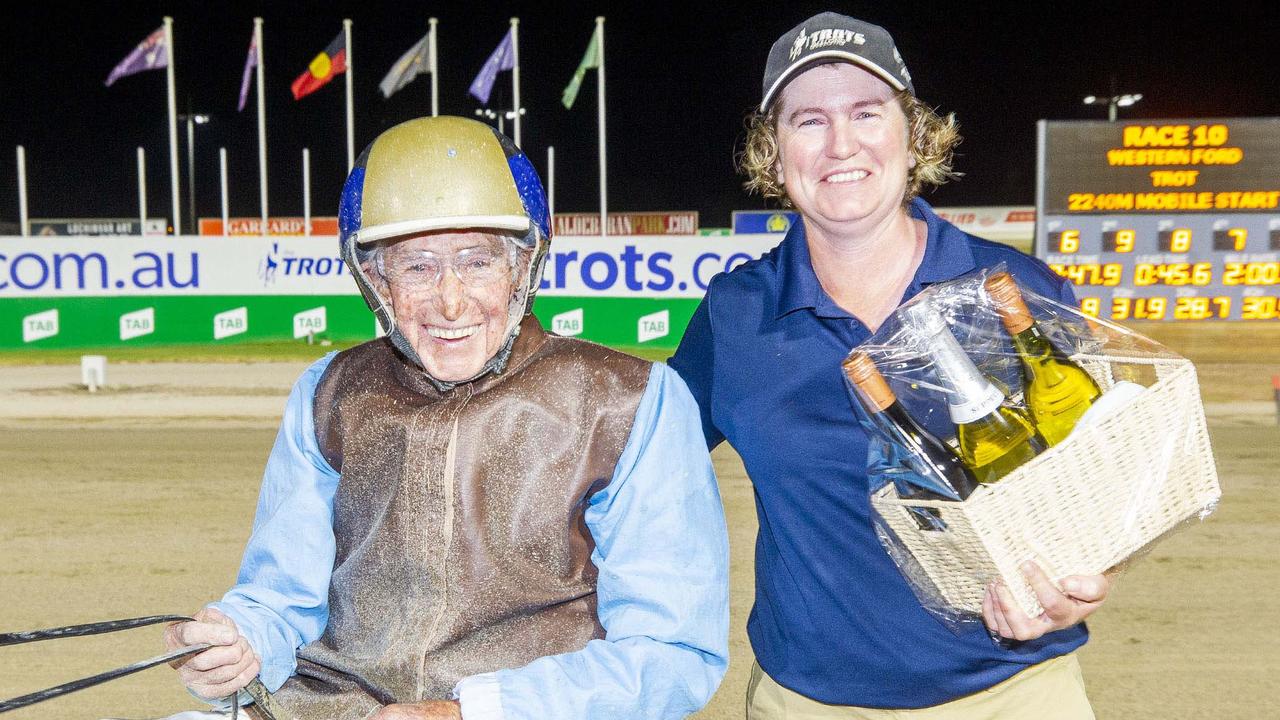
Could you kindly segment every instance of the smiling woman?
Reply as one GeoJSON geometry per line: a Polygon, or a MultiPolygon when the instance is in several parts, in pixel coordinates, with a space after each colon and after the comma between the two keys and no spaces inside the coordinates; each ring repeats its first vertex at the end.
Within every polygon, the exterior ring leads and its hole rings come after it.
{"type": "Polygon", "coordinates": [[[958,139],[954,118],[941,118],[916,98],[910,75],[887,30],[834,12],[808,18],[776,41],[766,63],[761,106],[748,120],[749,136],[740,160],[749,188],[796,207],[801,217],[771,254],[713,278],[672,361],[699,402],[708,445],[728,440],[741,456],[753,484],[762,530],[756,544],[756,602],[747,627],[758,662],[747,693],[748,720],[784,720],[788,718],[1092,718],[1071,653],[1087,636],[1079,622],[1104,599],[1108,586],[1104,577],[1074,578],[1090,591],[1071,596],[1055,590],[1041,600],[1055,607],[1053,618],[1035,633],[1013,632],[1008,612],[984,618],[992,632],[1019,638],[1017,646],[995,643],[980,629],[959,638],[941,627],[920,606],[872,531],[866,479],[867,440],[849,404],[840,361],[899,307],[928,285],[1002,262],[1039,294],[1073,302],[1069,286],[1035,259],[964,233],[937,216],[918,192],[953,176],[949,162],[958,139]],[[790,428],[785,445],[778,442],[777,427],[790,428]]]}
{"type": "Polygon", "coordinates": [[[775,176],[807,221],[829,234],[844,226],[844,232],[864,233],[883,223],[900,208],[908,174],[915,161],[909,153],[906,117],[893,98],[894,90],[873,74],[848,62],[820,65],[794,79],[781,95],[778,128],[779,157],[775,176]]]}

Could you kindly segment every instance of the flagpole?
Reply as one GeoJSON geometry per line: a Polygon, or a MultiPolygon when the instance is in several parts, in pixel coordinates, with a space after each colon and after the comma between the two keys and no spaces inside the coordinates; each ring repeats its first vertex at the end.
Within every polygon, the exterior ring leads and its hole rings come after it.
{"type": "Polygon", "coordinates": [[[140,235],[145,235],[145,228],[147,216],[146,175],[145,152],[142,147],[138,147],[136,150],[137,161],[138,191],[140,226],[140,235]]]}
{"type": "Polygon", "coordinates": [[[431,99],[432,117],[438,116],[438,81],[437,77],[438,73],[437,52],[437,27],[438,19],[433,17],[429,19],[429,66],[431,77],[431,99]]]}
{"type": "Polygon", "coordinates": [[[517,147],[522,147],[521,141],[520,94],[520,73],[518,31],[519,19],[512,17],[510,21],[512,38],[513,60],[512,78],[513,94],[514,141],[517,147]]]}
{"type": "Polygon", "coordinates": [[[170,166],[171,194],[174,235],[181,234],[181,218],[179,180],[176,100],[175,77],[175,69],[176,59],[174,50],[172,26],[172,17],[164,16],[164,29],[165,45],[168,58],[166,69],[168,100],[168,123],[170,150],[170,166]]]}
{"type": "Polygon", "coordinates": [[[29,236],[29,224],[27,194],[25,153],[24,146],[18,145],[16,151],[17,174],[19,197],[20,221],[21,225],[20,232],[23,237],[29,236]]]}
{"type": "Polygon", "coordinates": [[[549,217],[554,217],[555,193],[555,151],[554,146],[548,146],[547,151],[547,167],[548,189],[548,213],[549,217]]]}
{"type": "Polygon", "coordinates": [[[345,70],[346,93],[347,132],[348,172],[354,167],[354,124],[352,38],[351,31],[353,22],[349,19],[344,19],[343,24],[345,36],[346,72],[345,70]]]}
{"type": "MultiPolygon", "coordinates": [[[[254,17],[254,42],[256,50],[256,71],[258,115],[258,150],[260,193],[260,219],[262,228],[267,228],[269,215],[268,194],[268,174],[264,76],[263,21],[262,17],[254,17]]],[[[224,219],[224,233],[226,229],[226,220],[224,219]]],[[[224,209],[224,218],[227,214],[224,209]]]]}
{"type": "Polygon", "coordinates": [[[302,153],[303,198],[304,226],[304,236],[311,236],[311,228],[310,161],[308,148],[303,148],[302,153]]]}
{"type": "Polygon", "coordinates": [[[225,147],[220,147],[219,152],[221,203],[222,235],[226,238],[229,234],[229,211],[228,188],[227,165],[227,155],[225,147]]]}
{"type": "Polygon", "coordinates": [[[605,88],[605,60],[604,17],[599,15],[596,19],[597,47],[599,64],[598,71],[598,90],[599,170],[600,215],[601,237],[607,236],[608,232],[607,219],[607,183],[606,138],[605,88]]]}

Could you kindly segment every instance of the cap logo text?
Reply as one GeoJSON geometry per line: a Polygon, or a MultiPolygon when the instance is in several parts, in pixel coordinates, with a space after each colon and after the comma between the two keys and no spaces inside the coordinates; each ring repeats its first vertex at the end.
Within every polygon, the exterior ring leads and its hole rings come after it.
{"type": "Polygon", "coordinates": [[[822,29],[808,35],[803,27],[789,52],[789,59],[794,61],[804,52],[837,45],[842,46],[852,43],[859,45],[865,44],[866,38],[862,33],[841,29],[822,29]]]}

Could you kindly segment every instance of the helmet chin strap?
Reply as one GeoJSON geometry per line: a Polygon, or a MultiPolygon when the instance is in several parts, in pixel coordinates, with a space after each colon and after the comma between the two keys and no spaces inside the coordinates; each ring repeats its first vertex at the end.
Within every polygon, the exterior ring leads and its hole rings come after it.
{"type": "MultiPolygon", "coordinates": [[[[463,380],[447,381],[435,377],[427,370],[421,357],[401,331],[392,305],[381,296],[355,255],[356,238],[352,236],[343,246],[342,255],[353,275],[367,303],[386,331],[389,340],[398,351],[420,369],[428,381],[440,392],[448,392],[459,385],[472,382],[491,372],[498,376],[505,371],[524,316],[531,312],[532,302],[545,260],[546,241],[537,241],[529,259],[528,273],[523,284],[516,285],[508,304],[508,320],[503,344],[475,375],[463,380]]],[[[517,275],[518,268],[513,268],[513,275],[517,275]]]]}

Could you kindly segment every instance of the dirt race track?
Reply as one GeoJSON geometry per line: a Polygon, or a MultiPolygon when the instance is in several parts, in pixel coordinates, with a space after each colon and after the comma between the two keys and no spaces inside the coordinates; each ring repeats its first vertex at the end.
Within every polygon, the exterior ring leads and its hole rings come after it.
{"type": "MultiPolygon", "coordinates": [[[[0,367],[0,632],[151,614],[193,611],[231,584],[251,519],[259,478],[287,391],[302,363],[245,363],[241,364],[120,364],[109,367],[110,387],[92,396],[77,388],[78,368],[63,365],[0,367]]],[[[1269,376],[1280,371],[1280,324],[1144,329],[1197,362],[1225,499],[1215,515],[1167,540],[1129,570],[1092,624],[1093,638],[1080,656],[1098,717],[1131,720],[1280,717],[1280,554],[1280,442],[1269,376]]],[[[121,634],[0,648],[0,698],[18,695],[161,653],[160,632],[152,627],[121,634]]],[[[751,655],[743,630],[752,595],[752,546],[756,525],[751,488],[736,454],[723,447],[714,456],[730,526],[732,551],[732,662],[729,674],[709,708],[698,719],[740,718],[751,655]]],[[[148,718],[197,707],[167,668],[156,669],[14,713],[10,718],[148,718]]]]}

